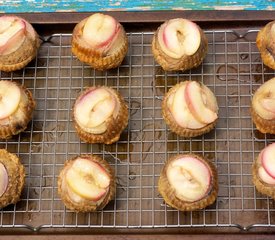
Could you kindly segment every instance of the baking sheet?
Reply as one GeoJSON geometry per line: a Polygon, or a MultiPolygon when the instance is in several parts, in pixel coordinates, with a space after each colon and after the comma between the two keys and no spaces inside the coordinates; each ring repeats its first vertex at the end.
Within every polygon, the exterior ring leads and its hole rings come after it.
{"type": "Polygon", "coordinates": [[[230,30],[206,31],[206,35],[209,41],[209,50],[206,58],[200,67],[184,72],[164,72],[154,60],[151,51],[152,32],[128,32],[129,42],[129,51],[120,68],[102,72],[96,71],[78,61],[71,53],[71,34],[57,34],[45,37],[36,59],[23,70],[8,74],[1,72],[0,79],[10,79],[23,84],[31,90],[37,103],[33,119],[25,132],[6,141],[0,141],[0,147],[18,155],[26,168],[26,184],[22,194],[22,200],[15,205],[8,206],[0,212],[0,226],[6,229],[24,227],[36,231],[46,228],[91,228],[115,230],[129,228],[134,229],[177,228],[202,227],[208,229],[219,229],[226,227],[248,230],[254,227],[275,227],[274,201],[258,193],[252,184],[251,165],[259,152],[269,143],[274,142],[274,135],[261,134],[255,129],[250,116],[250,102],[253,93],[262,83],[275,75],[273,71],[263,66],[255,42],[257,30],[246,31],[238,33],[230,30]],[[205,209],[186,213],[175,210],[166,205],[157,190],[157,183],[160,171],[166,159],[176,154],[188,152],[199,153],[211,160],[217,166],[219,178],[219,194],[216,202],[205,209]],[[86,153],[96,154],[107,160],[114,169],[117,177],[117,193],[115,198],[104,210],[93,213],[75,213],[65,208],[57,193],[57,178],[65,160],[86,153]],[[87,144],[80,141],[72,124],[71,113],[72,106],[79,93],[87,87],[94,85],[107,85],[118,90],[128,103],[130,117],[128,126],[117,143],[111,145],[87,144]],[[219,120],[215,129],[206,135],[190,139],[181,138],[170,131],[161,116],[161,101],[165,92],[179,81],[192,80],[203,81],[215,94],[219,105],[219,120]]]}

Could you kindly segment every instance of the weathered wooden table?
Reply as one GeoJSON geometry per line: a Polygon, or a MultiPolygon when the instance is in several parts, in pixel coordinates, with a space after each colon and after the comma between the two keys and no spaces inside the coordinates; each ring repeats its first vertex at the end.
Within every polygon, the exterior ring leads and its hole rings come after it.
{"type": "Polygon", "coordinates": [[[18,1],[10,0],[0,0],[0,12],[8,12],[12,13],[19,12],[65,12],[67,11],[72,12],[107,11],[138,11],[181,10],[221,10],[225,9],[236,10],[275,10],[275,2],[271,0],[238,0],[234,1],[220,0],[169,0],[165,1],[155,0],[145,0],[141,1],[137,0],[103,0],[99,1],[93,0],[52,0],[16,0],[18,1]]]}

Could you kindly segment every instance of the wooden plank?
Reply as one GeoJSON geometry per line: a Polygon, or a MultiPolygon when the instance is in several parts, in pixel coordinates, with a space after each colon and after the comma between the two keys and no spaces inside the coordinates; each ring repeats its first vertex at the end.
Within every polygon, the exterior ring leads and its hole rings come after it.
{"type": "Polygon", "coordinates": [[[105,11],[150,11],[173,10],[245,10],[275,10],[275,2],[272,0],[199,0],[168,0],[164,1],[154,0],[145,0],[141,1],[133,0],[103,0],[99,1],[91,0],[16,0],[18,1],[10,0],[0,0],[0,12],[5,13],[32,12],[68,12],[105,11]]]}
{"type": "MultiPolygon", "coordinates": [[[[108,14],[116,18],[120,22],[125,24],[129,24],[148,23],[151,27],[154,23],[158,24],[168,19],[175,18],[180,18],[180,17],[189,19],[193,21],[207,24],[209,28],[214,28],[218,25],[226,22],[228,27],[242,24],[244,26],[253,26],[255,27],[260,26],[270,21],[275,19],[275,11],[243,11],[245,10],[237,11],[231,10],[225,11],[211,10],[207,11],[199,10],[188,11],[187,9],[182,11],[156,11],[134,12],[124,12],[116,11],[108,12],[108,14]]],[[[24,18],[33,24],[74,24],[78,22],[91,14],[91,12],[83,12],[79,13],[75,12],[73,13],[64,12],[60,13],[17,13],[16,15],[20,16],[24,18]]]]}
{"type": "MultiPolygon", "coordinates": [[[[262,234],[263,235],[253,234],[237,234],[233,235],[221,234],[214,235],[210,234],[200,234],[188,235],[190,234],[185,235],[181,234],[182,235],[169,235],[165,234],[159,235],[149,234],[151,235],[81,235],[47,235],[49,236],[41,235],[34,235],[16,236],[17,240],[30,240],[28,239],[37,240],[73,240],[77,238],[79,240],[110,240],[108,239],[117,240],[127,240],[125,239],[134,240],[156,240],[154,239],[163,240],[187,240],[191,239],[196,240],[210,240],[214,239],[229,240],[269,240],[274,239],[274,235],[262,234]]],[[[1,239],[4,240],[14,240],[15,236],[2,236],[1,239]]]]}

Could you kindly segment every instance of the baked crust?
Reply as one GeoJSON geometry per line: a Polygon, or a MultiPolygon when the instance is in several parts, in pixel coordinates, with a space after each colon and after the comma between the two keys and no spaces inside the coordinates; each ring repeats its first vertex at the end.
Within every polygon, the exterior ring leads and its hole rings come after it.
{"type": "Polygon", "coordinates": [[[265,119],[258,115],[252,105],[251,109],[251,113],[252,119],[257,128],[260,132],[265,133],[275,134],[275,119],[273,120],[269,120],[265,119]]]}
{"type": "Polygon", "coordinates": [[[215,166],[210,162],[204,158],[198,155],[189,153],[190,154],[177,155],[167,160],[167,161],[161,171],[160,176],[158,183],[158,189],[164,200],[168,205],[181,211],[191,211],[204,208],[209,205],[210,205],[216,201],[218,190],[218,181],[217,172],[215,166]],[[211,174],[211,188],[208,193],[205,197],[199,200],[194,202],[190,202],[184,201],[178,198],[175,191],[169,182],[166,174],[169,164],[175,160],[184,157],[192,157],[197,159],[201,161],[208,167],[211,174]]]}
{"type": "Polygon", "coordinates": [[[275,199],[275,186],[273,185],[267,184],[262,181],[258,175],[258,170],[260,166],[259,165],[260,157],[260,153],[258,157],[254,162],[252,166],[252,168],[253,182],[256,188],[259,192],[268,196],[274,199],[275,199]]]}
{"type": "Polygon", "coordinates": [[[270,22],[263,27],[258,33],[256,39],[256,44],[258,48],[261,55],[262,60],[264,64],[272,69],[275,69],[275,38],[273,41],[273,46],[270,45],[272,45],[272,41],[270,36],[271,28],[272,25],[275,24],[275,20],[271,22],[270,22]]]}
{"type": "Polygon", "coordinates": [[[14,154],[10,153],[6,150],[4,149],[0,149],[0,163],[2,163],[5,167],[7,171],[8,175],[8,184],[7,188],[5,192],[0,198],[0,208],[2,208],[10,204],[14,204],[19,201],[21,193],[23,189],[25,181],[25,170],[18,157],[14,154]]]}
{"type": "Polygon", "coordinates": [[[65,162],[64,166],[59,175],[58,180],[58,192],[63,202],[67,208],[77,212],[89,212],[98,210],[102,209],[114,198],[115,194],[116,186],[116,182],[113,170],[110,166],[107,161],[98,156],[92,155],[81,155],[65,162]],[[71,199],[68,194],[67,191],[63,190],[62,187],[63,179],[65,179],[65,175],[67,170],[71,167],[74,161],[75,160],[80,157],[81,158],[86,158],[99,164],[103,167],[108,174],[110,178],[110,184],[109,189],[103,200],[102,200],[98,203],[84,199],[80,202],[76,202],[71,199]]]}

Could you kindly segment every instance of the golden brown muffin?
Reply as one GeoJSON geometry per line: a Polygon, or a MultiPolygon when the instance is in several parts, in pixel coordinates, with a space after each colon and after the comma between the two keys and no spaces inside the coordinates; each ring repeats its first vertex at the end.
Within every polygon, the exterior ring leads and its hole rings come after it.
{"type": "Polygon", "coordinates": [[[260,52],[263,63],[272,69],[275,69],[275,20],[271,22],[270,22],[264,27],[260,30],[257,36],[256,40],[256,44],[260,52]]]}
{"type": "Polygon", "coordinates": [[[119,93],[115,90],[111,88],[104,86],[99,86],[97,87],[91,87],[86,90],[77,98],[73,108],[73,119],[74,125],[79,136],[83,141],[90,143],[100,143],[111,144],[117,141],[120,137],[121,132],[127,127],[128,121],[128,108],[124,100],[119,93]]]}
{"type": "Polygon", "coordinates": [[[204,208],[212,203],[216,200],[218,191],[218,184],[216,168],[213,164],[202,157],[194,154],[180,154],[182,155],[177,155],[169,159],[165,164],[160,174],[158,185],[158,189],[167,204],[172,207],[182,211],[191,211],[204,208]]]}
{"type": "Polygon", "coordinates": [[[155,59],[165,71],[173,71],[180,70],[184,71],[198,66],[201,64],[207,53],[208,46],[208,42],[206,37],[204,33],[200,27],[194,23],[186,19],[178,18],[169,20],[164,23],[159,27],[154,35],[152,43],[152,51],[155,59]]]}
{"type": "Polygon", "coordinates": [[[185,81],[177,84],[168,90],[162,102],[162,114],[165,121],[169,126],[172,131],[179,135],[183,137],[193,137],[198,136],[204,134],[208,132],[214,128],[216,124],[218,116],[218,108],[216,99],[214,95],[209,88],[201,83],[194,81],[185,81]]]}
{"type": "Polygon", "coordinates": [[[86,63],[92,67],[98,70],[104,70],[118,67],[123,60],[127,52],[128,48],[128,40],[123,26],[112,17],[108,15],[105,15],[100,13],[96,13],[84,19],[79,23],[75,27],[73,31],[72,40],[72,51],[75,56],[82,62],[86,63]]]}
{"type": "Polygon", "coordinates": [[[254,161],[252,169],[253,181],[254,185],[255,185],[257,190],[263,194],[264,194],[274,199],[275,199],[275,143],[273,143],[264,148],[260,153],[256,161],[254,161]]]}
{"type": "Polygon", "coordinates": [[[1,80],[0,83],[0,139],[6,139],[18,134],[26,129],[28,124],[32,117],[33,111],[35,107],[35,102],[30,91],[24,87],[14,82],[5,80],[1,80]]]}
{"type": "Polygon", "coordinates": [[[25,67],[28,63],[36,57],[37,51],[41,43],[38,35],[30,23],[29,24],[26,20],[16,16],[5,15],[0,17],[0,39],[1,37],[0,46],[0,70],[4,71],[9,72],[21,69],[25,67]]]}
{"type": "Polygon", "coordinates": [[[10,204],[14,204],[19,201],[22,190],[24,186],[25,180],[25,171],[24,167],[16,155],[10,153],[4,149],[0,149],[0,175],[1,179],[0,183],[0,208],[2,208],[10,204]]]}
{"type": "Polygon", "coordinates": [[[252,99],[251,113],[252,115],[253,122],[255,123],[256,127],[260,132],[265,133],[275,134],[275,78],[272,78],[260,86],[255,93],[252,99]]]}
{"type": "Polygon", "coordinates": [[[82,155],[70,160],[66,161],[64,167],[61,171],[58,180],[58,192],[60,196],[66,207],[77,212],[86,212],[95,211],[103,208],[114,198],[116,185],[115,179],[113,171],[107,162],[103,159],[97,156],[91,155],[82,155]]]}

